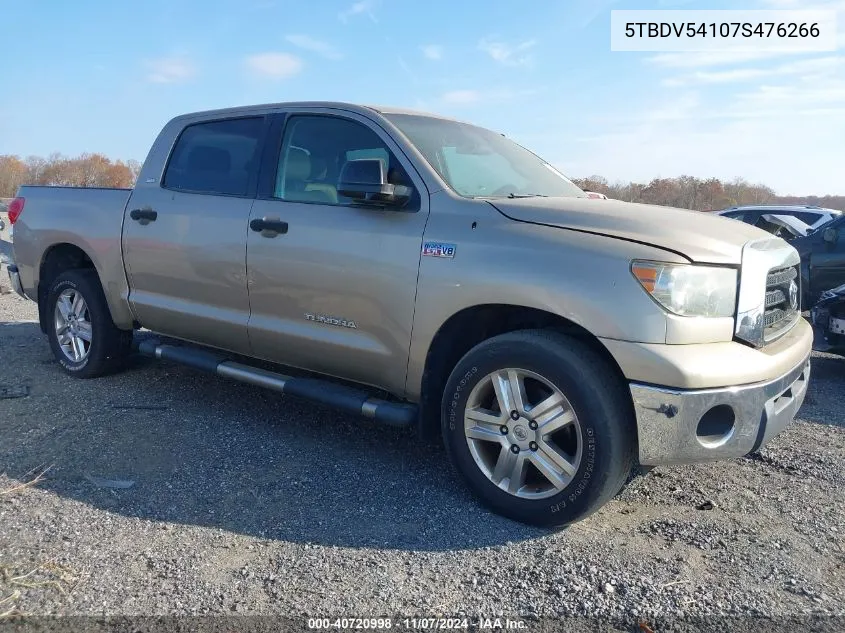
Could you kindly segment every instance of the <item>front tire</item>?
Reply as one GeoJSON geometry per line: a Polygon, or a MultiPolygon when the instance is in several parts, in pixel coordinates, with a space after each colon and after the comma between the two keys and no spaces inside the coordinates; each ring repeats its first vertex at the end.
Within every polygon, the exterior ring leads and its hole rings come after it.
{"type": "Polygon", "coordinates": [[[131,349],[132,331],[120,330],[113,322],[98,276],[94,270],[82,269],[63,272],[52,283],[45,303],[47,332],[51,348],[58,362],[67,373],[78,378],[91,378],[114,373],[122,369],[131,349]]]}
{"type": "Polygon", "coordinates": [[[460,360],[448,380],[442,403],[442,428],[444,440],[453,464],[476,496],[495,512],[524,523],[550,527],[562,526],[583,519],[606,503],[621,489],[633,466],[636,443],[633,410],[625,383],[608,363],[589,346],[573,338],[552,331],[536,330],[503,334],[480,343],[460,360]]]}

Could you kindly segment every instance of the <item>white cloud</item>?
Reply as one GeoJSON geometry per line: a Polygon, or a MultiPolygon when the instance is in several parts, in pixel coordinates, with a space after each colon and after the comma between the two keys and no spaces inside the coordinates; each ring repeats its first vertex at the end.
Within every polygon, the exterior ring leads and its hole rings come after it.
{"type": "Polygon", "coordinates": [[[265,78],[280,80],[289,78],[296,75],[302,70],[303,64],[301,59],[293,55],[287,53],[271,52],[267,52],[247,57],[245,61],[247,67],[252,73],[265,78]]]}
{"type": "Polygon", "coordinates": [[[396,58],[397,63],[413,84],[418,84],[419,80],[417,75],[401,55],[396,58]]]}
{"type": "Polygon", "coordinates": [[[463,105],[475,103],[481,100],[481,92],[474,90],[456,90],[445,93],[441,97],[441,99],[444,103],[452,105],[463,105]]]}
{"type": "Polygon", "coordinates": [[[819,73],[825,73],[845,66],[845,57],[839,56],[829,56],[802,60],[765,68],[736,68],[727,70],[707,71],[698,71],[685,75],[664,79],[663,84],[669,86],[681,86],[693,84],[719,84],[743,82],[771,77],[804,76],[819,73]]]}
{"type": "MultiPolygon", "coordinates": [[[[826,52],[741,51],[652,53],[643,57],[642,79],[647,85],[619,106],[608,104],[606,112],[580,119],[578,124],[564,124],[536,142],[536,149],[567,173],[578,175],[598,173],[612,180],[647,182],[653,178],[686,174],[730,180],[737,177],[769,185],[780,194],[845,194],[845,184],[840,173],[845,157],[845,75],[845,55],[826,52]],[[553,155],[566,145],[567,156],[553,155]]],[[[845,0],[754,0],[755,8],[782,9],[845,9],[845,0]]],[[[840,42],[845,43],[845,22],[840,14],[838,25],[840,42]]]]}
{"type": "Polygon", "coordinates": [[[748,62],[770,59],[776,57],[789,55],[790,53],[783,51],[749,51],[721,52],[716,51],[712,52],[678,52],[657,54],[646,58],[646,63],[665,68],[696,68],[718,66],[737,65],[748,62]]]}
{"type": "Polygon", "coordinates": [[[536,45],[536,41],[532,39],[524,41],[514,44],[510,44],[489,38],[484,38],[478,43],[478,48],[489,55],[494,60],[504,65],[511,66],[526,66],[531,64],[532,58],[528,51],[536,45]]]}
{"type": "Polygon", "coordinates": [[[188,58],[181,56],[173,56],[150,60],[144,63],[147,70],[147,80],[153,83],[182,83],[191,79],[196,75],[196,68],[193,62],[188,58]]]}
{"type": "Polygon", "coordinates": [[[373,22],[377,22],[374,12],[376,4],[376,0],[359,0],[337,15],[341,21],[346,22],[348,18],[358,15],[366,14],[373,22]]]}
{"type": "MultiPolygon", "coordinates": [[[[704,177],[714,176],[726,180],[741,177],[768,185],[781,194],[845,194],[845,186],[838,171],[845,158],[845,146],[840,142],[845,134],[845,79],[828,75],[824,81],[798,79],[794,75],[786,85],[765,85],[746,88],[733,94],[711,94],[694,91],[672,96],[673,92],[656,94],[648,100],[626,105],[629,111],[618,116],[584,121],[580,126],[593,129],[596,133],[568,139],[570,154],[565,160],[554,161],[571,174],[599,173],[611,179],[648,181],[655,177],[688,174],[704,177]]],[[[540,143],[554,149],[561,142],[553,136],[540,143]]]]}
{"type": "Polygon", "coordinates": [[[439,99],[442,104],[446,105],[461,106],[472,105],[480,103],[489,104],[493,104],[518,98],[528,97],[536,94],[537,90],[526,89],[518,90],[507,88],[495,88],[486,90],[464,89],[460,89],[447,92],[442,94],[439,99]]]}
{"type": "Polygon", "coordinates": [[[437,61],[443,59],[443,47],[438,45],[431,44],[420,47],[424,56],[428,59],[437,61]]]}
{"type": "Polygon", "coordinates": [[[769,70],[750,68],[742,68],[723,71],[709,72],[699,71],[686,76],[674,77],[662,80],[663,85],[676,87],[694,84],[710,84],[725,83],[747,81],[766,76],[770,72],[769,70]]]}
{"type": "Polygon", "coordinates": [[[805,10],[814,10],[819,9],[845,11],[845,0],[761,0],[761,4],[766,8],[776,10],[798,9],[805,10]]]}
{"type": "Polygon", "coordinates": [[[773,119],[741,119],[724,121],[705,126],[693,120],[677,121],[648,129],[629,129],[601,135],[570,146],[574,154],[567,163],[568,173],[601,173],[610,179],[634,180],[647,182],[653,178],[690,174],[702,177],[714,176],[726,180],[741,177],[770,186],[780,194],[840,194],[845,192],[832,158],[842,158],[842,151],[829,141],[812,143],[812,151],[808,151],[808,139],[818,139],[820,134],[845,134],[845,118],[831,119],[825,124],[807,118],[796,124],[792,118],[781,117],[773,119]]]}
{"type": "Polygon", "coordinates": [[[297,34],[286,35],[286,40],[295,46],[314,53],[331,60],[337,60],[342,59],[343,55],[331,44],[311,37],[307,35],[297,34]]]}
{"type": "Polygon", "coordinates": [[[567,22],[571,22],[579,28],[583,29],[588,27],[598,18],[608,14],[614,5],[618,4],[622,0],[570,0],[566,3],[567,9],[567,22]]]}
{"type": "Polygon", "coordinates": [[[805,110],[823,107],[835,107],[845,113],[845,79],[831,77],[821,82],[805,80],[787,85],[763,85],[749,91],[735,95],[733,102],[734,108],[747,113],[749,117],[760,117],[770,113],[794,116],[799,117],[805,110]]]}

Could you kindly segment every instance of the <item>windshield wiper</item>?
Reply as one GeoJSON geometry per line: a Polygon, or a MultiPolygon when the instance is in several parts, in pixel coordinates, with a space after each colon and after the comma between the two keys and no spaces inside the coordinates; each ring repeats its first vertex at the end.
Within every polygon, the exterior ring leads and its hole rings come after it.
{"type": "Polygon", "coordinates": [[[517,194],[512,192],[507,195],[507,198],[512,199],[521,198],[544,197],[548,197],[547,195],[541,194],[517,194]]]}

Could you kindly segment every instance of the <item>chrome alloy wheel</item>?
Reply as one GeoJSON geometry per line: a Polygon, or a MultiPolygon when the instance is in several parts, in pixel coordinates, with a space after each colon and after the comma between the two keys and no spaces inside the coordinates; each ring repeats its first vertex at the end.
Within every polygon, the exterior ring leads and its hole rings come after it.
{"type": "Polygon", "coordinates": [[[508,368],[488,374],[473,389],[468,397],[464,418],[465,434],[471,455],[479,468],[489,480],[501,489],[517,497],[527,499],[542,499],[559,493],[567,487],[577,472],[582,456],[582,437],[580,425],[572,406],[561,391],[540,375],[527,370],[508,368]]]}
{"type": "Polygon", "coordinates": [[[72,288],[68,288],[61,292],[56,302],[54,313],[54,326],[59,345],[64,355],[70,360],[76,363],[83,361],[90,353],[92,337],[92,328],[88,306],[84,298],[80,292],[72,288]]]}

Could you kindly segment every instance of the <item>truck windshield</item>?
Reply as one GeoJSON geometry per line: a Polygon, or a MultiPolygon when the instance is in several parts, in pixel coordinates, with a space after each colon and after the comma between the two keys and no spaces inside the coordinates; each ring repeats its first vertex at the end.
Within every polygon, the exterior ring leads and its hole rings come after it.
{"type": "Polygon", "coordinates": [[[585,193],[556,169],[528,150],[500,134],[472,125],[422,115],[386,114],[386,118],[399,128],[418,149],[437,173],[461,196],[473,198],[527,197],[587,197],[585,193]]]}

